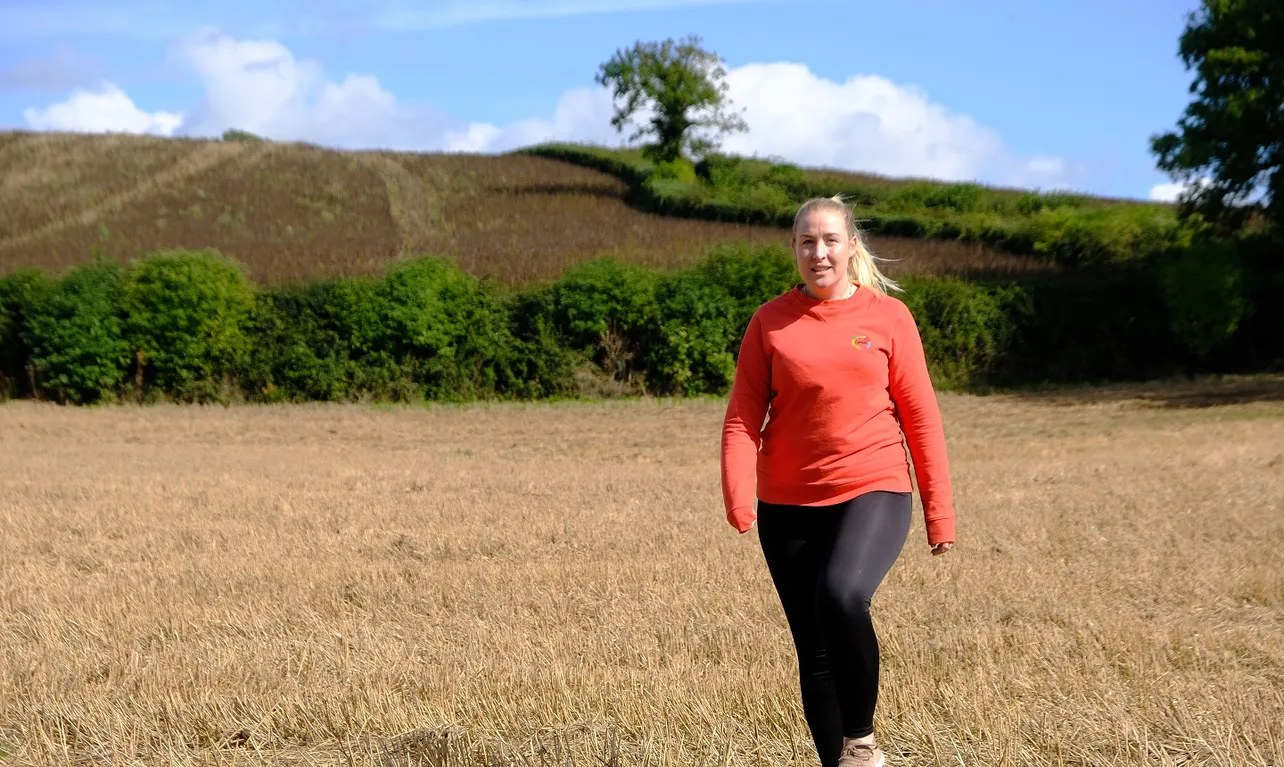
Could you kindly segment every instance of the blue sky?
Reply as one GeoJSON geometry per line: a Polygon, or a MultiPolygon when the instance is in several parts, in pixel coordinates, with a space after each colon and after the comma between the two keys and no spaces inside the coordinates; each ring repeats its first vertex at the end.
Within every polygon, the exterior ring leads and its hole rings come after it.
{"type": "Polygon", "coordinates": [[[215,135],[236,126],[285,140],[306,140],[331,146],[493,152],[548,139],[619,142],[609,125],[610,97],[592,81],[598,64],[634,42],[695,34],[727,61],[732,97],[751,129],[726,141],[727,150],[863,171],[1081,191],[1136,199],[1171,191],[1148,150],[1148,136],[1172,128],[1187,103],[1190,76],[1176,55],[1179,34],[1197,0],[973,0],[905,0],[877,3],[825,0],[483,0],[408,3],[385,0],[227,0],[207,6],[138,0],[93,4],[77,0],[0,0],[0,126],[36,130],[128,131],[178,135],[215,135]]]}

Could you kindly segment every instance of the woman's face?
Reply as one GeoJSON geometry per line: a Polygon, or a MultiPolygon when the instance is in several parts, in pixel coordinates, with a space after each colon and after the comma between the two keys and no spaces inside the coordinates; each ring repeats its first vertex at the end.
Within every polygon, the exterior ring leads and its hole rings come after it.
{"type": "Polygon", "coordinates": [[[828,297],[846,288],[848,264],[853,256],[855,248],[855,237],[847,232],[845,217],[840,211],[821,209],[810,211],[800,220],[793,238],[793,249],[800,274],[812,293],[820,297],[828,297]]]}

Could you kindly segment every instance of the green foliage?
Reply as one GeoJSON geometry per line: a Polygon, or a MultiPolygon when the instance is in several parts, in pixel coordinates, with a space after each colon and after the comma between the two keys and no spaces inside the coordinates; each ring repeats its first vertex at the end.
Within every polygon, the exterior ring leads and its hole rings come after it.
{"type": "Polygon", "coordinates": [[[0,398],[31,394],[27,368],[31,353],[23,330],[34,306],[42,302],[52,289],[54,283],[39,269],[22,269],[0,278],[0,398]]]}
{"type": "MultiPolygon", "coordinates": [[[[355,277],[251,290],[239,269],[211,254],[155,254],[122,276],[118,266],[100,261],[77,268],[56,282],[30,270],[0,278],[0,356],[10,392],[29,364],[40,387],[67,402],[90,402],[117,392],[130,362],[132,338],[173,374],[154,369],[153,392],[189,398],[192,383],[226,373],[247,399],[258,401],[398,401],[573,397],[585,381],[612,377],[655,393],[679,395],[725,394],[732,383],[740,339],[757,308],[792,288],[800,279],[789,250],[779,247],[720,246],[690,269],[665,274],[605,258],[580,265],[552,283],[514,291],[475,279],[448,261],[428,257],[402,262],[380,277],[355,277]],[[238,327],[242,338],[203,329],[238,327]]],[[[990,282],[902,276],[903,299],[915,316],[935,382],[941,389],[1148,378],[1198,371],[1244,371],[1284,364],[1283,243],[1269,239],[1210,241],[1203,232],[1182,230],[1178,246],[1122,269],[990,282]]]]}
{"type": "Polygon", "coordinates": [[[131,265],[124,283],[125,335],[135,353],[135,360],[146,372],[147,383],[183,400],[203,401],[218,398],[221,380],[239,368],[248,347],[242,326],[254,304],[254,291],[243,265],[212,250],[191,251],[169,250],[153,253],[131,265]]]}
{"type": "Polygon", "coordinates": [[[351,359],[350,337],[342,332],[333,310],[340,285],[333,281],[321,281],[302,285],[276,287],[259,292],[245,326],[250,348],[238,377],[250,399],[268,402],[313,400],[341,401],[355,398],[356,388],[353,383],[357,367],[351,359]]]}
{"type": "Polygon", "coordinates": [[[906,291],[903,298],[916,320],[934,384],[940,388],[960,388],[986,379],[1013,342],[1017,327],[1008,305],[1020,305],[1024,298],[1019,289],[986,287],[951,278],[907,278],[901,282],[906,291]]]}
{"type": "Polygon", "coordinates": [[[1039,254],[1066,266],[1102,267],[1142,260],[1177,244],[1181,235],[1175,214],[1165,206],[1143,203],[1105,205],[1085,196],[1059,192],[1045,194],[996,190],[976,184],[946,184],[922,181],[891,187],[858,187],[835,189],[794,166],[762,160],[710,154],[694,165],[696,180],[691,180],[683,165],[659,167],[604,148],[550,145],[528,149],[529,153],[584,165],[616,175],[630,185],[626,200],[637,208],[663,215],[789,227],[799,204],[807,198],[842,193],[866,232],[879,235],[978,242],[1016,254],[1039,254]]]}
{"type": "Polygon", "coordinates": [[[731,350],[742,329],[736,326],[736,303],[724,286],[712,282],[697,272],[687,271],[667,276],[660,281],[657,291],[657,325],[648,351],[646,369],[649,383],[659,392],[682,395],[723,394],[729,390],[735,371],[735,358],[731,350]]]}
{"type": "Polygon", "coordinates": [[[1230,340],[1251,308],[1247,296],[1245,269],[1233,242],[1219,241],[1181,249],[1165,255],[1158,270],[1158,277],[1163,296],[1168,309],[1170,326],[1177,339],[1203,357],[1230,340]]]}
{"type": "Polygon", "coordinates": [[[684,158],[679,158],[674,160],[657,162],[651,178],[656,179],[661,179],[693,184],[697,182],[696,170],[692,163],[684,158]]]}
{"type": "Polygon", "coordinates": [[[21,334],[28,348],[37,386],[54,394],[61,402],[90,403],[112,395],[118,389],[129,363],[129,346],[123,335],[121,269],[116,263],[99,260],[72,269],[28,308],[21,334]]]}
{"type": "Polygon", "coordinates": [[[1190,14],[1179,43],[1180,56],[1188,69],[1196,71],[1190,90],[1194,97],[1177,123],[1177,131],[1151,137],[1151,146],[1161,169],[1188,185],[1185,213],[1195,212],[1232,230],[1240,228],[1247,211],[1243,204],[1260,192],[1262,208],[1277,229],[1284,223],[1284,144],[1279,137],[1284,136],[1284,15],[1277,0],[1203,0],[1198,10],[1190,14]]]}
{"type": "Polygon", "coordinates": [[[573,267],[552,287],[551,304],[554,322],[572,346],[589,354],[609,374],[620,378],[640,365],[645,349],[648,329],[655,323],[657,308],[655,298],[657,276],[654,272],[610,258],[602,258],[573,267]]]}
{"type": "Polygon", "coordinates": [[[263,141],[263,138],[247,131],[236,129],[228,129],[221,136],[222,141],[229,142],[254,143],[259,143],[263,141]]]}
{"type": "Polygon", "coordinates": [[[595,79],[598,84],[610,87],[616,103],[612,124],[620,132],[639,111],[649,111],[652,116],[647,124],[638,128],[629,140],[650,136],[655,142],[647,146],[647,156],[661,163],[679,160],[686,148],[699,156],[713,147],[718,134],[747,130],[747,126],[739,115],[728,111],[726,71],[721,59],[714,53],[700,48],[700,37],[691,36],[678,41],[667,39],[661,42],[638,42],[629,50],[617,50],[613,57],[601,65],[595,79]]]}

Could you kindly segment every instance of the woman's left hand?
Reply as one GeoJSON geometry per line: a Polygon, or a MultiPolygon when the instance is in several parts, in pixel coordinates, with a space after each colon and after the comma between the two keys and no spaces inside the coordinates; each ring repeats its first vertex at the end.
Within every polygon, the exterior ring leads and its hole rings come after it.
{"type": "Polygon", "coordinates": [[[933,556],[938,556],[946,553],[950,551],[954,545],[953,542],[943,542],[937,544],[932,547],[931,552],[933,556]]]}

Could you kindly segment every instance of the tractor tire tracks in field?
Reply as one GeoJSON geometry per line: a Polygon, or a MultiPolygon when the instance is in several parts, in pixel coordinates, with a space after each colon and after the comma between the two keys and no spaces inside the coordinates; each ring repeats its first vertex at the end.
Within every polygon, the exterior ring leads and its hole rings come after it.
{"type": "Polygon", "coordinates": [[[252,144],[215,142],[200,147],[171,166],[128,189],[109,196],[98,203],[34,229],[0,240],[0,252],[26,246],[71,227],[93,225],[105,212],[114,211],[134,203],[164,188],[198,175],[230,161],[239,159],[245,164],[255,164],[275,148],[270,144],[252,144]]]}
{"type": "Polygon", "coordinates": [[[397,231],[399,242],[399,255],[403,257],[425,252],[431,249],[432,244],[448,233],[439,203],[429,192],[425,180],[417,177],[393,156],[386,153],[358,153],[359,160],[382,178],[386,188],[390,214],[397,231]]]}

